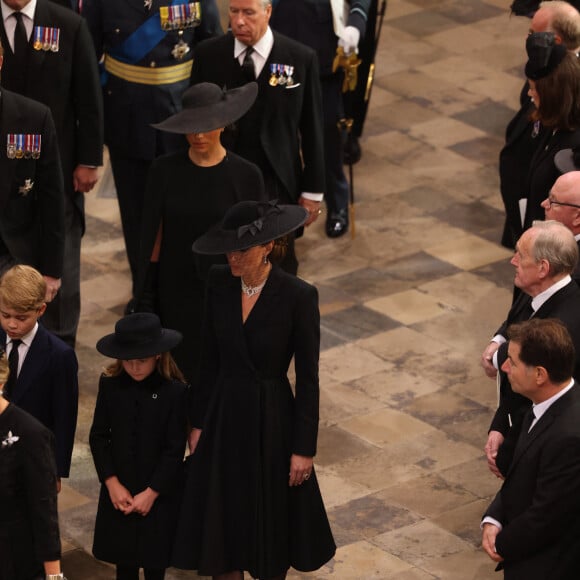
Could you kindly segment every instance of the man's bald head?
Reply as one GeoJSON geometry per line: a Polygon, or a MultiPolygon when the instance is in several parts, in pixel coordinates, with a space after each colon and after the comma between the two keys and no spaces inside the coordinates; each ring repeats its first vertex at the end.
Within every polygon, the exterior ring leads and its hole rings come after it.
{"type": "Polygon", "coordinates": [[[557,37],[569,50],[577,50],[580,46],[580,14],[576,8],[567,2],[560,0],[542,1],[530,24],[530,32],[554,32],[557,37]]]}
{"type": "Polygon", "coordinates": [[[564,174],[557,179],[549,193],[549,197],[542,202],[547,220],[555,220],[563,224],[569,228],[574,235],[580,234],[580,171],[572,171],[564,174]]]}

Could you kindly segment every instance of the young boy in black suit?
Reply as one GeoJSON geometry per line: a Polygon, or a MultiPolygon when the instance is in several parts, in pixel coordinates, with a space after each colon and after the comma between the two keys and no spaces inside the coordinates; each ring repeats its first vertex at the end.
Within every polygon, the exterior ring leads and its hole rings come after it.
{"type": "Polygon", "coordinates": [[[9,359],[10,377],[4,388],[4,394],[6,398],[35,417],[54,433],[56,441],[56,456],[59,491],[61,477],[68,477],[76,427],[78,404],[78,363],[74,350],[47,330],[38,322],[46,309],[45,297],[46,283],[41,274],[31,266],[17,265],[9,269],[0,279],[0,343],[6,350],[9,359]]]}

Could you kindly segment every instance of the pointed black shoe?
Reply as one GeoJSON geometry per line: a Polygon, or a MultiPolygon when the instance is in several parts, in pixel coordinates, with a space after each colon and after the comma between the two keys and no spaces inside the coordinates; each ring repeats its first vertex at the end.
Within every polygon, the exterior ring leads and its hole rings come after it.
{"type": "Polygon", "coordinates": [[[325,228],[326,230],[326,235],[331,238],[336,238],[340,237],[345,234],[348,230],[348,221],[345,216],[345,212],[341,212],[337,213],[333,213],[328,217],[325,228]]]}

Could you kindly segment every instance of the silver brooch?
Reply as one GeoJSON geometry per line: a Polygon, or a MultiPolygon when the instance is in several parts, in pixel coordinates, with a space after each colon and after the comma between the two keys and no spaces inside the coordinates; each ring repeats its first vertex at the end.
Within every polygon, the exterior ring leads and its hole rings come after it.
{"type": "Polygon", "coordinates": [[[7,435],[2,441],[2,447],[9,447],[19,440],[19,436],[13,435],[11,431],[9,431],[7,435]]]}
{"type": "Polygon", "coordinates": [[[18,192],[23,196],[27,196],[33,188],[34,186],[34,182],[30,179],[26,179],[24,183],[24,185],[19,187],[18,192]]]}

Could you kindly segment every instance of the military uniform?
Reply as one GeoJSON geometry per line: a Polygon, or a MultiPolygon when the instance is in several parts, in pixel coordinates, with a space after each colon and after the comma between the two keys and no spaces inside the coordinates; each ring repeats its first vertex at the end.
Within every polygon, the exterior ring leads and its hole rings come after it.
{"type": "MultiPolygon", "coordinates": [[[[337,122],[344,116],[342,94],[342,76],[340,72],[332,73],[332,66],[338,43],[338,38],[334,31],[332,10],[330,0],[278,0],[274,9],[271,21],[272,28],[314,49],[318,55],[323,104],[326,182],[325,199],[328,211],[327,224],[327,233],[333,237],[333,233],[340,235],[346,231],[345,227],[339,231],[335,229],[336,223],[341,222],[342,226],[347,226],[348,220],[349,187],[342,166],[342,131],[338,129],[337,122]]],[[[344,26],[352,26],[358,29],[362,40],[366,31],[366,22],[371,0],[350,0],[350,13],[344,26]]]]}
{"type": "Polygon", "coordinates": [[[0,38],[5,51],[2,72],[2,86],[45,104],[51,110],[57,134],[65,188],[65,225],[66,235],[62,286],[56,297],[49,305],[43,321],[46,327],[68,343],[74,346],[80,311],[80,258],[81,238],[84,231],[84,193],[74,191],[73,174],[78,166],[96,167],[102,165],[103,138],[102,133],[102,105],[99,87],[97,62],[91,47],[91,39],[85,21],[71,10],[48,0],[30,0],[23,10],[35,3],[24,66],[17,60],[13,50],[11,34],[7,37],[6,28],[14,21],[11,15],[4,20],[5,14],[13,11],[2,6],[3,17],[0,21],[0,38]]]}
{"type": "Polygon", "coordinates": [[[58,278],[62,276],[64,243],[64,200],[63,181],[54,123],[49,109],[43,105],[17,94],[0,88],[0,190],[0,274],[14,263],[23,263],[35,267],[44,275],[58,278]]]}
{"type": "Polygon", "coordinates": [[[102,78],[105,119],[105,142],[108,147],[121,215],[127,253],[134,282],[136,278],[142,211],[146,177],[150,164],[157,156],[177,150],[186,145],[183,136],[154,130],[151,123],[159,123],[180,110],[182,93],[189,85],[193,46],[202,39],[220,35],[222,31],[215,0],[203,0],[199,3],[174,3],[156,0],[84,0],[82,12],[89,24],[98,58],[104,57],[102,78]]]}

